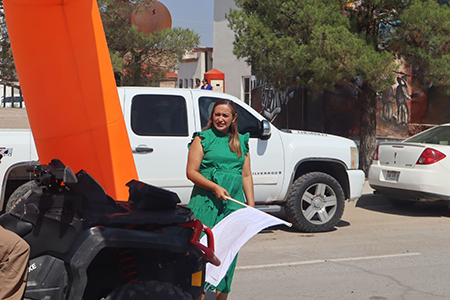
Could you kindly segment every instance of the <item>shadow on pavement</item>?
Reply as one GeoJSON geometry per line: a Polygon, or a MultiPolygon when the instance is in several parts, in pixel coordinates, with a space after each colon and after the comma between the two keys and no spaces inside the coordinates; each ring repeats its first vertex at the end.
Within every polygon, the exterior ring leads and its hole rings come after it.
{"type": "Polygon", "coordinates": [[[447,203],[443,201],[435,202],[419,202],[414,205],[410,207],[396,207],[391,204],[386,198],[380,195],[364,194],[357,200],[356,207],[376,212],[406,216],[417,217],[450,217],[450,210],[447,205],[447,203]]]}
{"type": "MultiPolygon", "coordinates": [[[[298,229],[294,227],[289,227],[285,225],[277,225],[265,229],[260,232],[259,234],[270,233],[272,233],[279,230],[286,232],[299,233],[303,236],[307,237],[312,235],[321,233],[322,232],[310,233],[301,231],[298,229]]],[[[290,222],[286,216],[286,215],[283,209],[279,212],[272,212],[268,213],[270,214],[285,221],[290,222]]],[[[350,225],[350,223],[346,221],[342,220],[340,220],[336,227],[345,227],[350,225]]],[[[337,230],[337,228],[335,228],[330,231],[327,232],[331,232],[337,230]]]]}
{"type": "Polygon", "coordinates": [[[350,226],[351,224],[347,221],[341,219],[336,226],[337,227],[339,228],[344,227],[350,226]]]}
{"type": "MultiPolygon", "coordinates": [[[[272,226],[265,229],[260,232],[261,233],[271,233],[274,231],[280,230],[288,232],[300,232],[299,230],[293,227],[289,227],[285,225],[275,225],[277,226],[272,226]]],[[[278,212],[268,212],[268,214],[269,214],[276,217],[288,222],[290,222],[286,216],[284,209],[283,208],[278,212]]]]}

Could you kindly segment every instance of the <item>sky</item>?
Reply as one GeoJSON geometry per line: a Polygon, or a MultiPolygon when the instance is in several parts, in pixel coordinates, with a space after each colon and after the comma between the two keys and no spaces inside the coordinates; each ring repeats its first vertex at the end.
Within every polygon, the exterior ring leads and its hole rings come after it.
{"type": "Polygon", "coordinates": [[[168,8],[172,18],[172,27],[188,28],[200,35],[200,46],[213,47],[213,35],[214,5],[214,0],[158,0],[168,8]]]}

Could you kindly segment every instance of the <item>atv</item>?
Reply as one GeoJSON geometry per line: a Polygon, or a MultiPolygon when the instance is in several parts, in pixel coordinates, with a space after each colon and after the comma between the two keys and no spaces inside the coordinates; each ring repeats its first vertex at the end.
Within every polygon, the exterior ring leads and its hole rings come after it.
{"type": "Polygon", "coordinates": [[[138,299],[197,299],[203,293],[206,263],[221,264],[214,253],[214,240],[211,230],[196,219],[190,209],[179,205],[180,201],[176,193],[134,180],[128,182],[129,192],[129,201],[116,201],[107,195],[101,185],[84,170],[75,173],[56,158],[47,165],[39,165],[29,168],[35,178],[28,189],[12,206],[10,211],[0,217],[0,225],[18,234],[30,245],[29,274],[24,299],[59,300],[138,299]],[[201,234],[207,235],[208,246],[199,243],[201,234]]]}

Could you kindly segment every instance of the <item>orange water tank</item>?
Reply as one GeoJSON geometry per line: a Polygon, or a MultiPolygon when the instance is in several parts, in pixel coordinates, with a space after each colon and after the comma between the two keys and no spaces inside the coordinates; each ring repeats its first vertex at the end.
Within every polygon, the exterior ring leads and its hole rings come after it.
{"type": "Polygon", "coordinates": [[[225,92],[225,74],[222,72],[216,69],[212,69],[205,73],[204,77],[208,80],[209,84],[213,87],[213,91],[221,92],[225,92]]]}
{"type": "Polygon", "coordinates": [[[172,20],[171,15],[169,11],[164,4],[158,1],[155,1],[150,3],[138,6],[132,13],[130,19],[131,23],[137,27],[139,32],[149,34],[157,30],[164,29],[170,29],[172,25],[172,20]]]}

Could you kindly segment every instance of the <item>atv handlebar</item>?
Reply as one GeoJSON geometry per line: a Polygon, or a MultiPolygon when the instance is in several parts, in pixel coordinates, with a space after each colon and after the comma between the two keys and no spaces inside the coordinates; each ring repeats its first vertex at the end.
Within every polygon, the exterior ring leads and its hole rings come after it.
{"type": "Polygon", "coordinates": [[[32,166],[27,167],[26,171],[34,174],[36,183],[40,186],[55,187],[60,186],[63,181],[66,185],[77,182],[77,178],[69,166],[65,166],[59,159],[53,159],[48,165],[43,164],[32,166]]]}
{"type": "Polygon", "coordinates": [[[219,266],[221,263],[219,259],[214,252],[214,239],[213,234],[210,228],[202,223],[200,220],[195,219],[193,221],[179,225],[192,228],[194,231],[189,242],[201,252],[203,257],[206,261],[211,263],[216,266],[219,266]],[[202,233],[205,233],[207,237],[207,241],[208,247],[200,243],[200,237],[202,233]]]}

